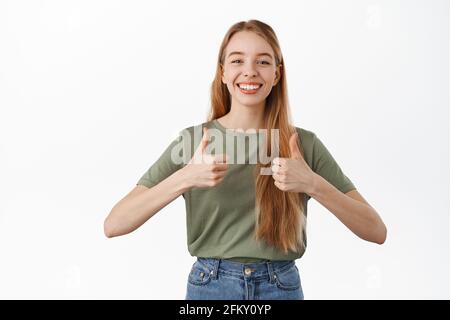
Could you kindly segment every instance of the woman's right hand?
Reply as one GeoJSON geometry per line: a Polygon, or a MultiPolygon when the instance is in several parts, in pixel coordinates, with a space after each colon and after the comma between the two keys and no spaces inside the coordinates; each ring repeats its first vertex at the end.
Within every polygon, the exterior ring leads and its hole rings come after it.
{"type": "Polygon", "coordinates": [[[189,188],[200,187],[214,187],[223,181],[228,165],[227,163],[228,159],[228,155],[224,154],[214,155],[206,154],[205,152],[208,142],[207,127],[203,128],[203,137],[192,158],[187,165],[182,168],[184,178],[189,188]]]}

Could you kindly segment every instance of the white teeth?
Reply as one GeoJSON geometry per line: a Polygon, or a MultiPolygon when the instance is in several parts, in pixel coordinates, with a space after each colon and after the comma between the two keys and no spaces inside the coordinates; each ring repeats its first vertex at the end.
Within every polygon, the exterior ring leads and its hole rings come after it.
{"type": "Polygon", "coordinates": [[[248,85],[238,84],[238,85],[241,89],[248,90],[254,90],[259,88],[261,86],[259,85],[248,85]]]}

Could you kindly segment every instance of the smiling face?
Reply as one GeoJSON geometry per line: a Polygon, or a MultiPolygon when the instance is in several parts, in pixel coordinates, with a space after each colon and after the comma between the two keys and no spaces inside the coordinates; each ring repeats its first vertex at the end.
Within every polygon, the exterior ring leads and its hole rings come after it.
{"type": "Polygon", "coordinates": [[[279,67],[276,66],[273,50],[267,41],[255,33],[248,31],[240,31],[233,35],[225,49],[222,78],[222,82],[226,84],[232,99],[232,106],[237,103],[244,106],[260,106],[265,104],[265,99],[270,93],[273,87],[279,80],[279,67]]]}

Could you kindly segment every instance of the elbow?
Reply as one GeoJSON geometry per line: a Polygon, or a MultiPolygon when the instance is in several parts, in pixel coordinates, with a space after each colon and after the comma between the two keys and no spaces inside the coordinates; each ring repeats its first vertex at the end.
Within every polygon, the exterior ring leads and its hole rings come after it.
{"type": "Polygon", "coordinates": [[[112,238],[120,235],[117,229],[117,223],[113,222],[110,216],[108,216],[105,220],[103,226],[104,235],[108,238],[112,238]]]}
{"type": "Polygon", "coordinates": [[[380,222],[374,223],[375,225],[371,227],[366,232],[361,234],[357,234],[360,238],[366,241],[374,243],[381,245],[385,243],[387,236],[387,229],[383,222],[379,221],[380,222]]]}
{"type": "Polygon", "coordinates": [[[381,245],[385,243],[386,237],[381,237],[373,241],[375,243],[379,245],[381,245]]]}
{"type": "Polygon", "coordinates": [[[111,238],[121,236],[129,233],[133,231],[134,229],[130,226],[129,222],[125,220],[118,214],[113,209],[110,214],[105,220],[103,226],[104,235],[108,238],[111,238]]]}
{"type": "Polygon", "coordinates": [[[108,221],[108,219],[107,218],[104,222],[104,226],[103,227],[104,231],[104,235],[108,238],[111,238],[115,236],[115,234],[112,227],[108,221]]]}
{"type": "Polygon", "coordinates": [[[385,227],[385,230],[381,238],[380,239],[377,243],[380,245],[384,243],[385,243],[387,236],[387,231],[385,227]]]}
{"type": "Polygon", "coordinates": [[[377,228],[376,237],[374,237],[374,241],[373,242],[378,244],[381,245],[385,243],[387,236],[387,229],[385,225],[381,221],[381,225],[377,228]]]}

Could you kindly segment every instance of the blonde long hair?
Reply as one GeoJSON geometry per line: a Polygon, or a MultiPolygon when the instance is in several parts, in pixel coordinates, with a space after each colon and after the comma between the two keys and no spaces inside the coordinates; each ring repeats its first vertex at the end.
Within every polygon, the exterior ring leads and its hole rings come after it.
{"type": "MultiPolygon", "coordinates": [[[[279,157],[291,157],[289,145],[289,139],[296,130],[294,126],[290,124],[290,114],[283,57],[275,32],[269,25],[257,20],[240,21],[231,26],[224,38],[220,47],[217,63],[216,74],[211,86],[211,108],[208,121],[222,117],[231,110],[231,98],[226,85],[221,80],[224,61],[225,49],[233,35],[240,31],[251,31],[265,39],[271,46],[275,55],[276,65],[280,67],[280,78],[278,82],[272,89],[266,100],[264,115],[264,126],[269,133],[273,129],[279,129],[279,157]]],[[[297,253],[306,248],[306,218],[304,205],[305,193],[285,192],[275,186],[272,176],[258,174],[261,168],[270,167],[271,163],[264,165],[258,162],[255,169],[255,201],[256,227],[255,238],[265,240],[267,244],[277,247],[287,254],[289,249],[297,253]]],[[[266,155],[270,154],[271,146],[270,135],[268,135],[266,155]]],[[[297,141],[302,157],[304,153],[301,144],[297,141]]]]}

